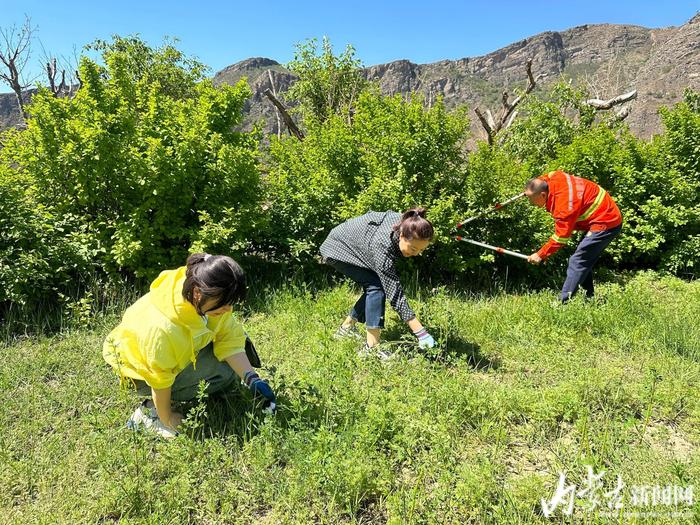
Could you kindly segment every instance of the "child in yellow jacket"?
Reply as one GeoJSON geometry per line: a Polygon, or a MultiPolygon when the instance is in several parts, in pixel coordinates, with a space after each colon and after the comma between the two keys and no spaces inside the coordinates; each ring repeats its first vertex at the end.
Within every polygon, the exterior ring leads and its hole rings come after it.
{"type": "Polygon", "coordinates": [[[203,380],[208,383],[207,392],[212,393],[233,387],[239,376],[255,395],[263,398],[267,407],[274,411],[276,399],[271,387],[253,370],[245,352],[246,335],[241,324],[232,317],[232,305],[244,298],[246,289],[244,272],[234,260],[227,256],[198,253],[190,256],[185,267],[162,272],[152,283],[149,292],[127,309],[120,324],[109,334],[103,346],[103,358],[115,369],[122,379],[130,378],[140,394],[153,397],[144,401],[136,410],[127,423],[130,428],[143,426],[167,438],[176,436],[182,416],[172,411],[171,400],[182,401],[193,399],[197,394],[199,382],[203,380]]]}

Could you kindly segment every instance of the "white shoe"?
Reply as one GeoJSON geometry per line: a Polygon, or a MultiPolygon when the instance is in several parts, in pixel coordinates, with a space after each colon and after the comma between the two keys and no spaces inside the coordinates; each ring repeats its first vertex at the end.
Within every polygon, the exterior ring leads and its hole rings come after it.
{"type": "Polygon", "coordinates": [[[376,357],[381,360],[384,361],[394,358],[393,354],[381,349],[380,345],[375,345],[371,347],[365,342],[362,346],[358,351],[359,358],[365,358],[376,357]]]}
{"type": "Polygon", "coordinates": [[[157,434],[166,439],[171,439],[176,437],[178,433],[166,427],[158,417],[154,404],[151,400],[146,399],[138,406],[132,415],[127,421],[126,427],[136,432],[142,428],[157,434]]]}
{"type": "Polygon", "coordinates": [[[345,339],[349,338],[352,339],[361,340],[365,338],[354,324],[348,328],[340,326],[333,335],[334,339],[345,339]]]}

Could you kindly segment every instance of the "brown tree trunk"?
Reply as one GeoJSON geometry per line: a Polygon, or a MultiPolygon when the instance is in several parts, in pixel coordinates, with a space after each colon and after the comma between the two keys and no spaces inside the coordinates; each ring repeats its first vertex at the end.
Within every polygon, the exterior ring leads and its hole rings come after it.
{"type": "Polygon", "coordinates": [[[279,111],[288,129],[290,134],[296,136],[301,142],[305,137],[302,131],[298,127],[293,120],[284,106],[273,94],[270,89],[266,89],[264,93],[269,98],[272,103],[279,111]]]}

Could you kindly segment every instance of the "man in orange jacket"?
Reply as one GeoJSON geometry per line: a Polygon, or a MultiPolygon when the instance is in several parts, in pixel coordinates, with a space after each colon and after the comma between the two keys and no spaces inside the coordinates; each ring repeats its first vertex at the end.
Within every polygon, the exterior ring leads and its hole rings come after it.
{"type": "Polygon", "coordinates": [[[545,208],[555,219],[555,232],[542,248],[528,257],[528,263],[539,264],[555,253],[564,245],[568,243],[574,230],[582,230],[587,232],[569,260],[566,280],[562,288],[561,297],[562,302],[567,302],[576,292],[580,285],[585,291],[587,297],[592,297],[594,293],[592,270],[603,251],[620,232],[622,227],[622,216],[615,202],[604,189],[594,182],[558,170],[530,180],[526,185],[525,194],[532,205],[545,208]]]}

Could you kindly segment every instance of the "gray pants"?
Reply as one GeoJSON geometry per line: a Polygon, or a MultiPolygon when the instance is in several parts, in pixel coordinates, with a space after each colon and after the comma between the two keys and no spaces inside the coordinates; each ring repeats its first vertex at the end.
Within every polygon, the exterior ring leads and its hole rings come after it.
{"type": "Polygon", "coordinates": [[[587,297],[591,298],[594,296],[593,273],[593,268],[605,248],[620,234],[622,227],[621,225],[612,229],[587,233],[576,249],[573,255],[570,257],[567,270],[567,277],[562,289],[560,298],[563,303],[567,302],[576,292],[579,286],[584,289],[587,297]]]}
{"type": "MultiPolygon", "coordinates": [[[[196,398],[199,390],[199,382],[203,380],[208,383],[207,394],[230,390],[238,383],[239,379],[237,375],[226,361],[221,362],[213,355],[213,344],[211,343],[199,351],[196,360],[196,369],[191,363],[177,375],[171,391],[171,399],[175,401],[188,401],[196,398]]],[[[151,397],[151,387],[143,380],[134,380],[139,395],[151,397]]]]}

